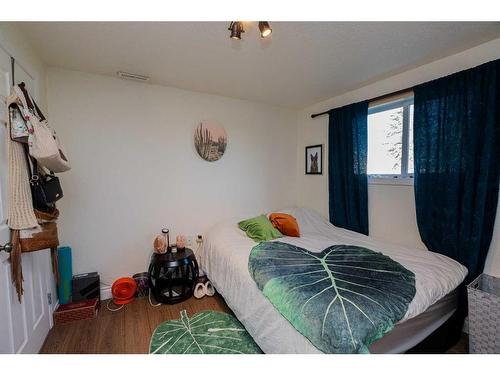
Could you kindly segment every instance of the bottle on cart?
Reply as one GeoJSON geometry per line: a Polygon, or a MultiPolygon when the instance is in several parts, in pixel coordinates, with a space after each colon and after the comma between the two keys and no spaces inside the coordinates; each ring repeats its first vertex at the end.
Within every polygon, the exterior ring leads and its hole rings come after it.
{"type": "Polygon", "coordinates": [[[166,248],[166,252],[169,253],[171,252],[171,248],[169,238],[169,229],[167,228],[163,228],[162,231],[162,233],[165,239],[166,248]]]}

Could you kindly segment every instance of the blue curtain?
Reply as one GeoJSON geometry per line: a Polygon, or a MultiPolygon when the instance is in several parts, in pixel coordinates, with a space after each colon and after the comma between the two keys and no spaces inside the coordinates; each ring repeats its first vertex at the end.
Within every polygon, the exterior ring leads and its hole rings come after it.
{"type": "Polygon", "coordinates": [[[480,66],[414,87],[414,135],[415,191],[417,222],[422,240],[430,250],[449,256],[466,266],[469,272],[466,282],[470,281],[482,272],[492,237],[498,198],[500,155],[500,59],[480,66]]]}
{"type": "Polygon", "coordinates": [[[366,101],[346,106],[329,111],[329,194],[329,213],[331,223],[336,226],[351,230],[368,235],[367,159],[367,128],[368,102],[366,101]]]}

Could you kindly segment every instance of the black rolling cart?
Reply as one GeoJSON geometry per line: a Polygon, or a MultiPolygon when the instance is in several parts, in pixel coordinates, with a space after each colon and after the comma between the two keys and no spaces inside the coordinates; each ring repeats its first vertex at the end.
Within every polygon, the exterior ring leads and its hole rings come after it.
{"type": "Polygon", "coordinates": [[[194,254],[191,249],[186,248],[179,250],[175,253],[169,252],[162,254],[153,254],[148,272],[151,291],[156,301],[167,304],[174,304],[185,300],[191,297],[199,274],[198,265],[194,254]]]}

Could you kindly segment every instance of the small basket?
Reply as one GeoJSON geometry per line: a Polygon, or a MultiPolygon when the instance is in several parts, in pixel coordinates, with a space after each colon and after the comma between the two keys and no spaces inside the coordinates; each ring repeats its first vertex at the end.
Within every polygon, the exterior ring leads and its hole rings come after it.
{"type": "Polygon", "coordinates": [[[469,349],[470,353],[478,353],[491,354],[500,353],[500,279],[486,274],[482,274],[467,286],[468,294],[469,318],[469,349]]]}

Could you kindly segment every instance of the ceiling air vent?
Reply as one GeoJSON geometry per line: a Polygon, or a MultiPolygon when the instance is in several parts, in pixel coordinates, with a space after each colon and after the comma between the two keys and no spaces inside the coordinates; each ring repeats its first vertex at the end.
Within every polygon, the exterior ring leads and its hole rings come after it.
{"type": "Polygon", "coordinates": [[[145,82],[149,81],[150,78],[151,77],[138,74],[120,71],[118,71],[117,74],[120,78],[132,80],[137,81],[145,82]]]}

